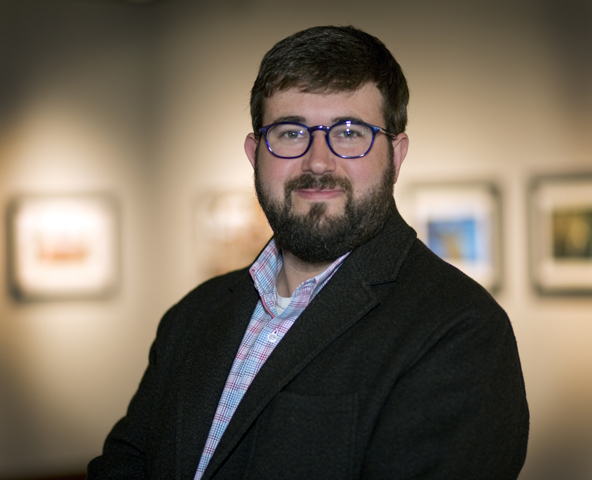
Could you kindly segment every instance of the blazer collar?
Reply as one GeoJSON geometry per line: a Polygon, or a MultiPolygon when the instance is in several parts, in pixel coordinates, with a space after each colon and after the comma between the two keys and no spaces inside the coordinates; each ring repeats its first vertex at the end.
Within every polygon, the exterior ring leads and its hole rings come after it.
{"type": "Polygon", "coordinates": [[[417,236],[416,232],[406,223],[399,213],[395,205],[393,205],[392,214],[389,220],[378,234],[367,242],[354,250],[346,260],[355,263],[369,285],[395,281],[402,265],[417,236]]]}

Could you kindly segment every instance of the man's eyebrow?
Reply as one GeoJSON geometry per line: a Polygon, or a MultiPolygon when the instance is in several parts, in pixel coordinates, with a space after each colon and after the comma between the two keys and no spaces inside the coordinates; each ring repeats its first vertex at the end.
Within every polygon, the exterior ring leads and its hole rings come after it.
{"type": "Polygon", "coordinates": [[[343,116],[341,117],[333,118],[332,120],[333,124],[347,122],[347,121],[365,123],[361,118],[353,116],[343,116]]]}
{"type": "Polygon", "coordinates": [[[275,119],[272,123],[288,122],[293,123],[300,123],[304,124],[305,122],[305,118],[300,116],[283,116],[275,119]]]}
{"type": "MultiPolygon", "coordinates": [[[[305,118],[301,116],[292,115],[294,116],[282,116],[274,119],[272,123],[278,123],[283,122],[296,123],[307,124],[305,118]]],[[[337,123],[342,123],[348,121],[366,123],[361,118],[354,116],[342,116],[331,119],[331,124],[325,126],[330,126],[337,123]]]]}

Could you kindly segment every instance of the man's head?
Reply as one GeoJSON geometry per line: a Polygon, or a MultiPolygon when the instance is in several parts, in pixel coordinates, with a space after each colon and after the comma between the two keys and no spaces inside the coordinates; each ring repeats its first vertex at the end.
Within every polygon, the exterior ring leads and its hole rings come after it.
{"type": "Polygon", "coordinates": [[[365,83],[372,83],[377,87],[383,98],[383,113],[386,131],[397,134],[405,131],[407,120],[407,106],[409,98],[407,83],[400,66],[386,47],[379,39],[353,27],[319,26],[298,32],[277,43],[263,58],[258,75],[251,91],[251,112],[253,131],[257,133],[262,126],[265,101],[276,92],[292,88],[311,93],[324,93],[357,89],[365,83]]]}
{"type": "Polygon", "coordinates": [[[385,46],[377,39],[352,27],[316,27],[296,34],[280,42],[266,54],[252,92],[251,104],[254,132],[246,137],[245,150],[255,170],[255,185],[259,200],[274,232],[276,242],[281,249],[308,263],[327,263],[367,241],[383,227],[394,205],[393,186],[406,153],[408,141],[405,132],[408,92],[405,79],[399,66],[385,46]]]}

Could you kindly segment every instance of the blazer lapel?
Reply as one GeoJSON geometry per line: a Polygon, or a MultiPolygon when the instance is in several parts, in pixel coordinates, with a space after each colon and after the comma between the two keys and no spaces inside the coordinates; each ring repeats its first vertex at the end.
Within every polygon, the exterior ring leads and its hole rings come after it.
{"type": "MultiPolygon", "coordinates": [[[[247,391],[226,430],[208,466],[203,478],[209,480],[274,396],[328,345],[338,336],[361,318],[378,303],[368,287],[361,282],[348,282],[344,275],[338,275],[347,266],[343,264],[329,284],[319,293],[298,319],[264,364],[247,391]]],[[[351,264],[348,269],[357,267],[351,264]]]]}
{"type": "Polygon", "coordinates": [[[215,327],[193,340],[195,347],[189,353],[180,378],[182,384],[178,406],[177,437],[177,458],[176,462],[177,478],[193,478],[210,429],[215,412],[229,372],[242,339],[258,300],[258,296],[247,270],[242,278],[224,298],[225,303],[210,314],[215,320],[215,327]]]}

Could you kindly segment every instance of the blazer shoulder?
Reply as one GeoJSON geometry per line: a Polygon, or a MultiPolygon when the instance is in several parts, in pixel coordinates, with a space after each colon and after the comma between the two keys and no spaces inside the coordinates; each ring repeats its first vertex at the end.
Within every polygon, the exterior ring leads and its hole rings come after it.
{"type": "Polygon", "coordinates": [[[203,302],[214,303],[222,296],[226,295],[242,282],[252,282],[249,272],[249,267],[237,270],[218,276],[212,278],[199,285],[189,292],[176,304],[171,308],[176,308],[181,309],[191,307],[197,303],[203,304],[203,302]]]}
{"type": "Polygon", "coordinates": [[[502,324],[509,324],[509,318],[504,310],[484,287],[455,267],[449,264],[436,255],[419,240],[415,240],[401,268],[400,277],[397,282],[402,290],[401,297],[435,321],[439,319],[443,321],[452,317],[457,317],[463,313],[475,312],[477,317],[502,324]]]}
{"type": "MultiPolygon", "coordinates": [[[[185,324],[193,322],[198,318],[207,316],[210,312],[223,303],[224,297],[232,292],[232,290],[243,282],[249,282],[252,286],[252,281],[247,267],[242,269],[233,271],[207,280],[190,291],[176,303],[170,307],[161,320],[158,329],[158,336],[169,330],[183,331],[185,324]]],[[[252,288],[255,289],[253,284],[252,288]]]]}

